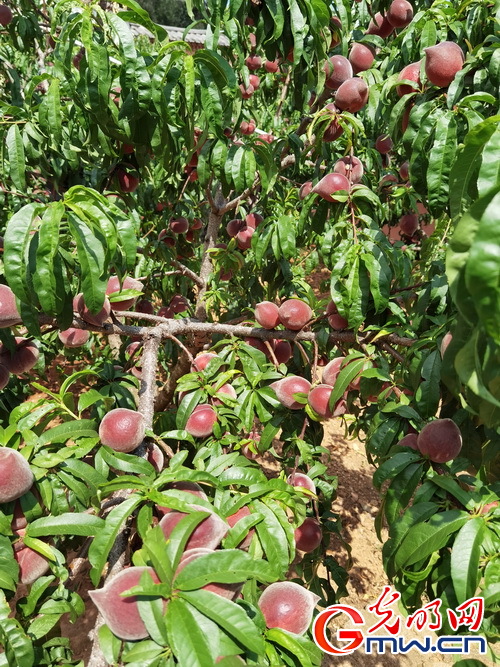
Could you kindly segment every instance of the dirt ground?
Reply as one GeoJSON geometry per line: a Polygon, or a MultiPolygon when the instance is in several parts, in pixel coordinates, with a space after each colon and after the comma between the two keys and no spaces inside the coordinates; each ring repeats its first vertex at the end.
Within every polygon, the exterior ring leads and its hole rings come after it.
{"type": "MultiPolygon", "coordinates": [[[[382,546],[377,537],[374,527],[374,521],[379,505],[379,496],[372,484],[372,476],[374,469],[367,461],[363,444],[356,440],[346,440],[339,419],[334,419],[325,424],[325,433],[324,444],[332,453],[329,472],[338,476],[338,494],[332,510],[340,515],[343,528],[343,538],[351,547],[352,566],[349,572],[348,597],[342,598],[341,603],[350,605],[359,610],[371,626],[380,620],[364,608],[377,600],[385,585],[389,583],[382,566],[382,546]]],[[[440,655],[424,656],[412,651],[405,655],[368,655],[359,649],[354,654],[342,658],[326,656],[323,662],[323,667],[394,667],[430,667],[454,664],[452,659],[440,655]]],[[[347,557],[346,550],[339,542],[338,547],[333,543],[332,553],[342,565],[346,565],[347,557]]],[[[404,630],[405,640],[421,637],[420,633],[404,630]]],[[[342,621],[347,625],[348,620],[345,616],[337,627],[341,627],[342,621]]],[[[397,605],[392,605],[393,610],[397,613],[397,605]]],[[[376,634],[388,634],[382,632],[376,634]]]]}

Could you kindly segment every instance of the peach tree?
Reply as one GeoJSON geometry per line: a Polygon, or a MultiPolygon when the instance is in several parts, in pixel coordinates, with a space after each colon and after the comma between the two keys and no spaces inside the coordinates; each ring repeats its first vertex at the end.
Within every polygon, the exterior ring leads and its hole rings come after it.
{"type": "MultiPolygon", "coordinates": [[[[194,51],[186,38],[175,42],[135,1],[22,0],[0,6],[2,96],[0,177],[3,244],[0,292],[0,665],[83,665],[67,638],[68,624],[91,619],[88,665],[208,666],[213,665],[320,665],[322,656],[308,633],[315,611],[345,596],[347,575],[332,551],[331,536],[343,537],[338,515],[331,511],[338,480],[328,472],[336,444],[323,438],[325,422],[336,419],[347,435],[364,440],[382,505],[374,525],[383,544],[384,567],[409,614],[436,597],[450,610],[477,594],[484,597],[489,659],[494,661],[500,614],[500,343],[499,3],[474,0],[459,5],[425,0],[330,0],[191,0],[186,7],[203,15],[206,43],[194,51]]],[[[444,624],[443,634],[467,633],[444,624]]]]}

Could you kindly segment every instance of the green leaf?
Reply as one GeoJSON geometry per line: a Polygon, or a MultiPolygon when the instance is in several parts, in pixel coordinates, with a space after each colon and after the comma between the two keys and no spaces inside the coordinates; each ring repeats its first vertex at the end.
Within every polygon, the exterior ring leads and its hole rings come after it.
{"type": "Polygon", "coordinates": [[[465,282],[481,321],[489,334],[496,342],[500,344],[500,232],[500,188],[498,185],[494,191],[476,202],[469,212],[469,216],[476,218],[478,222],[477,229],[470,251],[465,268],[465,282]]]}
{"type": "Polygon", "coordinates": [[[21,133],[17,124],[12,124],[7,133],[6,138],[6,144],[9,170],[11,179],[15,186],[20,192],[24,192],[26,188],[26,162],[23,142],[21,133]]]}
{"type": "Polygon", "coordinates": [[[83,419],[84,420],[66,422],[50,429],[44,432],[38,437],[38,445],[45,445],[51,443],[65,443],[69,440],[75,440],[81,437],[99,437],[95,429],[95,423],[93,420],[83,419]]]}
{"type": "Polygon", "coordinates": [[[28,524],[27,530],[27,534],[32,537],[38,537],[52,535],[67,535],[90,536],[97,535],[104,527],[105,521],[99,517],[83,513],[65,513],[57,516],[42,517],[28,524]]]}
{"type": "Polygon", "coordinates": [[[456,596],[459,604],[474,596],[479,582],[480,576],[479,561],[481,554],[481,546],[483,539],[485,528],[485,522],[483,517],[473,517],[459,530],[454,542],[451,554],[451,576],[456,596]]]}
{"type": "Polygon", "coordinates": [[[469,198],[468,192],[473,197],[477,196],[477,176],[481,164],[484,147],[497,129],[500,116],[494,116],[480,123],[470,130],[465,138],[463,147],[457,153],[450,175],[450,182],[449,187],[451,216],[454,217],[461,213],[469,198]]]}
{"type": "Polygon", "coordinates": [[[417,452],[401,452],[392,456],[378,467],[373,476],[373,483],[376,489],[380,489],[383,483],[389,479],[391,479],[411,464],[421,459],[421,455],[417,452]]]}
{"type": "Polygon", "coordinates": [[[435,415],[441,398],[440,388],[441,370],[441,356],[438,350],[435,350],[428,355],[423,364],[421,374],[424,381],[420,383],[415,394],[415,398],[421,417],[425,418],[435,415]]]}
{"type": "Polygon", "coordinates": [[[235,549],[228,549],[201,556],[184,567],[174,580],[174,587],[183,590],[195,590],[211,582],[226,583],[241,583],[252,578],[264,583],[268,583],[276,580],[276,571],[269,563],[263,560],[255,560],[248,553],[235,549]]]}
{"type": "Polygon", "coordinates": [[[300,667],[312,667],[321,663],[321,652],[314,644],[305,637],[287,632],[279,628],[271,628],[266,633],[266,639],[284,648],[299,661],[300,667]]]}
{"type": "Polygon", "coordinates": [[[94,533],[95,537],[90,546],[88,554],[88,559],[92,566],[90,577],[94,585],[97,586],[109,554],[116,540],[118,533],[126,519],[131,516],[136,507],[142,502],[141,496],[133,495],[112,509],[107,516],[105,521],[100,519],[101,525],[100,530],[94,533]]]}
{"type": "Polygon", "coordinates": [[[500,165],[497,157],[500,151],[500,124],[497,124],[496,129],[484,145],[482,156],[482,160],[477,181],[478,194],[481,196],[490,189],[500,184],[500,165]]]}
{"type": "Polygon", "coordinates": [[[420,523],[410,529],[401,544],[395,556],[395,564],[398,569],[405,568],[427,558],[434,552],[444,547],[453,533],[458,531],[470,518],[469,513],[458,510],[449,510],[436,514],[424,523],[420,523]]]}
{"type": "Polygon", "coordinates": [[[9,667],[33,667],[35,664],[35,657],[32,639],[26,634],[21,625],[16,619],[10,618],[11,610],[6,600],[5,595],[0,588],[0,644],[3,648],[7,659],[7,663],[9,667]]]}
{"type": "Polygon", "coordinates": [[[259,631],[242,607],[233,602],[215,594],[209,591],[198,590],[196,591],[184,591],[180,593],[179,598],[184,599],[206,616],[213,620],[226,632],[248,650],[258,654],[264,653],[264,643],[259,631]]]}
{"type": "Polygon", "coordinates": [[[179,663],[191,667],[213,667],[214,659],[210,654],[210,649],[206,638],[204,634],[197,624],[189,604],[178,598],[173,598],[169,603],[167,610],[166,620],[168,635],[170,639],[172,649],[179,663]]]}
{"type": "Polygon", "coordinates": [[[429,208],[435,215],[442,213],[448,205],[449,191],[449,181],[450,171],[457,151],[457,125],[455,113],[450,111],[442,115],[437,121],[434,141],[429,153],[429,159],[427,173],[428,200],[429,208]]]}

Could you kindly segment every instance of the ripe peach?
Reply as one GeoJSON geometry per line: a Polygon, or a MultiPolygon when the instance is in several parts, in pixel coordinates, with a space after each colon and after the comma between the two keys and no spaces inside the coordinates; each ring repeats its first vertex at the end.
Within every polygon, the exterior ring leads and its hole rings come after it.
{"type": "Polygon", "coordinates": [[[196,407],[188,419],[185,428],[188,433],[195,437],[207,437],[213,433],[213,427],[217,421],[217,414],[213,408],[207,404],[201,404],[196,407]]]}
{"type": "Polygon", "coordinates": [[[300,585],[289,581],[272,583],[265,589],[260,598],[258,604],[268,628],[279,628],[298,635],[304,634],[310,625],[315,607],[320,598],[300,585]]]}
{"type": "Polygon", "coordinates": [[[410,162],[407,161],[403,162],[399,169],[399,174],[402,180],[407,181],[409,178],[409,163],[410,162]]]}
{"type": "Polygon", "coordinates": [[[421,85],[420,74],[420,69],[421,61],[411,63],[403,68],[398,76],[398,80],[407,80],[415,82],[416,86],[414,87],[408,84],[403,84],[396,87],[396,92],[399,97],[401,97],[416,90],[421,85]]]}
{"type": "MultiPolygon", "coordinates": [[[[128,276],[124,278],[122,286],[120,288],[120,280],[118,276],[115,275],[110,277],[107,284],[106,293],[108,295],[119,293],[124,290],[132,290],[143,291],[143,283],[136,279],[128,276]]],[[[137,297],[126,297],[125,299],[111,302],[111,309],[119,311],[131,309],[130,308],[135,304],[137,297]]]]}
{"type": "Polygon", "coordinates": [[[447,332],[444,336],[441,342],[440,349],[440,354],[443,359],[445,353],[448,346],[451,342],[453,338],[451,332],[447,332]]]}
{"type": "Polygon", "coordinates": [[[144,438],[145,432],[144,418],[142,414],[136,411],[125,408],[115,408],[108,412],[101,421],[99,428],[99,436],[102,444],[110,447],[116,451],[128,453],[137,448],[144,438]]]}
{"type": "Polygon", "coordinates": [[[399,228],[402,234],[411,238],[417,230],[419,226],[419,218],[417,214],[404,214],[399,220],[399,228]]]}
{"type": "Polygon", "coordinates": [[[403,28],[410,24],[413,18],[413,6],[406,0],[393,0],[386,14],[387,21],[395,28],[403,28]]]}
{"type": "Polygon", "coordinates": [[[280,364],[285,363],[285,364],[292,358],[293,354],[292,348],[290,343],[286,340],[274,340],[274,354],[278,363],[280,364]]]}
{"type": "Polygon", "coordinates": [[[249,77],[250,84],[254,87],[254,90],[257,90],[259,88],[260,84],[260,78],[259,76],[254,74],[250,74],[249,77]]]}
{"type": "Polygon", "coordinates": [[[389,135],[385,134],[386,135],[379,135],[375,142],[375,149],[381,154],[387,154],[392,150],[393,146],[393,141],[389,135]]]}
{"type": "Polygon", "coordinates": [[[124,168],[119,168],[115,171],[117,176],[120,190],[124,193],[133,193],[137,188],[139,184],[140,180],[138,176],[131,172],[127,172],[124,168]]]}
{"type": "MultiPolygon", "coordinates": [[[[230,398],[235,400],[237,399],[237,395],[236,391],[232,385],[228,383],[224,383],[217,391],[217,393],[221,393],[230,398]]],[[[213,398],[213,405],[218,406],[223,405],[223,402],[217,398],[213,398]]]]}
{"type": "Polygon", "coordinates": [[[366,34],[370,34],[377,35],[384,39],[388,37],[394,30],[394,28],[389,22],[386,16],[381,16],[383,15],[379,12],[375,14],[374,20],[372,19],[366,32],[366,34]]]}
{"type": "Polygon", "coordinates": [[[332,90],[337,90],[342,83],[353,76],[353,69],[351,64],[348,59],[341,55],[334,55],[325,62],[323,69],[327,77],[325,83],[326,87],[332,90]]]}
{"type": "Polygon", "coordinates": [[[345,356],[340,356],[342,357],[337,357],[332,360],[323,368],[322,377],[322,383],[329,385],[334,386],[337,378],[341,370],[343,364],[345,360],[345,356]]]}
{"type": "Polygon", "coordinates": [[[446,87],[450,85],[458,72],[462,69],[464,61],[464,54],[461,48],[455,42],[444,41],[432,47],[428,47],[424,49],[425,55],[425,70],[428,80],[433,84],[440,87],[446,87]]]}
{"type": "Polygon", "coordinates": [[[302,487],[307,489],[316,495],[316,487],[313,480],[307,475],[303,473],[296,471],[288,476],[287,483],[295,487],[302,487]]]}
{"type": "Polygon", "coordinates": [[[282,303],[278,310],[280,322],[288,329],[295,331],[302,329],[313,316],[313,312],[307,303],[299,299],[289,299],[282,303]]]}
{"type": "Polygon", "coordinates": [[[364,173],[364,168],[362,163],[356,156],[348,156],[338,160],[335,164],[333,169],[335,173],[338,173],[346,177],[351,184],[356,184],[360,182],[364,173]]]}
{"type": "Polygon", "coordinates": [[[297,376],[289,376],[273,383],[270,386],[275,392],[280,403],[287,408],[295,410],[301,409],[305,406],[294,399],[294,394],[299,393],[303,393],[308,394],[311,388],[311,384],[307,379],[297,376]]]}
{"type": "Polygon", "coordinates": [[[154,468],[158,472],[162,472],[164,465],[164,455],[162,451],[159,446],[154,443],[149,443],[148,446],[147,456],[147,460],[154,468]]]}
{"type": "MultiPolygon", "coordinates": [[[[190,506],[195,511],[210,512],[208,516],[200,522],[191,534],[186,544],[185,550],[202,547],[212,549],[216,549],[220,542],[227,533],[229,529],[228,523],[222,519],[219,515],[203,506],[194,504],[190,506]]],[[[166,514],[161,520],[159,524],[167,540],[171,534],[175,527],[187,514],[176,510],[172,510],[166,514]]]]}
{"type": "Polygon", "coordinates": [[[494,510],[499,506],[499,502],[497,501],[493,501],[489,503],[487,503],[481,508],[480,513],[482,515],[488,514],[490,512],[494,510]]]}
{"type": "Polygon", "coordinates": [[[164,318],[169,319],[173,319],[174,314],[172,310],[168,307],[166,306],[162,306],[158,311],[157,315],[164,318]]]}
{"type": "Polygon", "coordinates": [[[0,25],[5,26],[9,25],[11,22],[13,17],[11,9],[8,6],[4,5],[0,5],[0,25]]]}
{"type": "Polygon", "coordinates": [[[375,53],[373,47],[362,43],[354,43],[349,53],[349,60],[352,66],[353,74],[355,75],[362,71],[368,70],[372,67],[375,57],[375,53]]]}
{"type": "Polygon", "coordinates": [[[20,580],[22,584],[31,584],[35,582],[48,571],[49,567],[48,560],[39,553],[28,547],[24,546],[21,548],[14,551],[14,557],[19,566],[20,580]]]}
{"type": "Polygon", "coordinates": [[[155,584],[160,582],[153,568],[145,566],[133,566],[123,570],[116,575],[100,589],[89,591],[90,597],[101,613],[106,623],[114,634],[121,639],[128,641],[135,641],[148,637],[148,631],[139,613],[136,596],[122,597],[121,593],[130,589],[140,584],[140,579],[144,572],[148,572],[155,584]]]}
{"type": "Polygon", "coordinates": [[[404,447],[409,447],[413,449],[418,451],[417,441],[419,436],[415,433],[409,433],[400,440],[398,441],[397,445],[404,447]]]}
{"type": "Polygon", "coordinates": [[[30,489],[34,481],[34,477],[30,467],[26,459],[16,450],[6,447],[0,447],[0,503],[6,503],[21,497],[30,489]]]}
{"type": "Polygon", "coordinates": [[[6,387],[10,380],[10,373],[6,367],[2,364],[0,364],[0,390],[4,389],[6,387]]]}
{"type": "Polygon", "coordinates": [[[230,237],[235,237],[240,231],[246,227],[245,221],[241,219],[233,219],[228,222],[226,226],[226,231],[230,237]]]}
{"type": "Polygon", "coordinates": [[[320,384],[313,388],[308,395],[308,404],[318,415],[322,419],[330,419],[333,415],[333,411],[329,407],[329,401],[333,388],[330,384],[320,384]]]}
{"type": "Polygon", "coordinates": [[[247,226],[251,227],[254,229],[258,227],[263,221],[264,220],[263,216],[258,213],[251,212],[246,215],[245,220],[247,226]]]}
{"type": "Polygon", "coordinates": [[[304,199],[311,193],[313,185],[312,186],[312,181],[306,181],[306,182],[302,184],[299,190],[299,197],[302,201],[304,199]]]}
{"type": "Polygon", "coordinates": [[[21,318],[17,308],[15,296],[11,289],[6,285],[0,285],[0,328],[7,328],[15,325],[21,323],[21,318]]]}
{"type": "Polygon", "coordinates": [[[189,228],[189,222],[186,218],[181,216],[181,217],[171,219],[169,225],[171,231],[175,234],[183,234],[187,232],[189,228]]]}
{"type": "Polygon", "coordinates": [[[266,329],[274,329],[280,322],[279,310],[277,305],[269,301],[265,301],[257,304],[255,308],[255,318],[260,326],[266,329]]]}
{"type": "Polygon", "coordinates": [[[202,229],[203,225],[203,224],[202,220],[198,218],[194,218],[192,222],[191,221],[190,229],[196,231],[202,229]]]}
{"type": "Polygon", "coordinates": [[[270,61],[266,60],[264,64],[264,67],[267,73],[276,73],[279,69],[279,62],[278,60],[270,61]]]}
{"type": "Polygon", "coordinates": [[[248,68],[249,69],[253,71],[257,70],[258,69],[262,66],[262,60],[259,56],[253,55],[246,57],[245,63],[248,68]]]}
{"type": "Polygon", "coordinates": [[[203,371],[212,359],[217,358],[218,354],[207,352],[198,355],[194,360],[192,364],[192,371],[203,371]]]}
{"type": "Polygon", "coordinates": [[[246,87],[245,88],[244,84],[240,84],[240,88],[243,100],[244,99],[248,99],[253,95],[255,91],[254,87],[250,84],[246,87]]]}
{"type": "Polygon", "coordinates": [[[264,341],[258,338],[254,337],[244,337],[243,339],[245,343],[257,349],[267,356],[269,356],[269,351],[264,341]]]}
{"type": "Polygon", "coordinates": [[[318,521],[311,517],[307,517],[301,525],[297,527],[294,533],[295,544],[297,549],[306,553],[309,553],[315,550],[321,543],[323,537],[321,527],[318,521]]]}
{"type": "Polygon", "coordinates": [[[456,458],[460,452],[462,445],[462,439],[459,427],[450,419],[446,418],[444,419],[438,419],[427,424],[418,435],[417,445],[421,453],[428,456],[431,461],[438,463],[442,463],[450,461],[456,458]]]}
{"type": "Polygon", "coordinates": [[[238,247],[242,250],[250,249],[252,242],[252,237],[255,232],[255,229],[249,226],[245,225],[236,235],[236,239],[238,247]]]}
{"type": "Polygon", "coordinates": [[[343,191],[350,192],[350,184],[346,177],[341,174],[334,172],[327,174],[313,187],[312,192],[317,194],[324,199],[330,202],[336,202],[337,200],[333,194],[341,190],[343,191]]]}
{"type": "Polygon", "coordinates": [[[28,371],[37,363],[39,356],[39,351],[36,342],[22,337],[15,337],[16,348],[12,353],[2,344],[0,344],[0,365],[3,365],[10,373],[19,375],[28,371]]]}
{"type": "Polygon", "coordinates": [[[142,299],[136,303],[135,308],[135,312],[153,315],[155,312],[154,306],[153,306],[152,302],[147,299],[142,299]]]}
{"type": "Polygon", "coordinates": [[[68,347],[73,348],[79,347],[83,345],[89,340],[90,336],[90,331],[73,328],[69,328],[69,329],[61,331],[58,334],[59,339],[60,339],[64,346],[68,347]]]}
{"type": "Polygon", "coordinates": [[[328,317],[328,322],[331,328],[337,331],[345,330],[349,325],[348,321],[344,317],[337,313],[334,313],[328,317]]]}
{"type": "Polygon", "coordinates": [[[322,138],[324,142],[331,143],[337,139],[343,134],[344,130],[342,126],[335,116],[330,123],[326,128],[323,134],[322,138]]]}
{"type": "Polygon", "coordinates": [[[189,303],[185,297],[179,294],[175,294],[170,301],[169,308],[176,314],[184,312],[188,309],[189,303]]]}
{"type": "Polygon", "coordinates": [[[102,309],[97,314],[93,314],[87,307],[84,300],[83,293],[79,293],[73,300],[73,308],[83,320],[96,326],[101,326],[109,318],[111,311],[111,304],[106,296],[104,302],[102,309]]]}
{"type": "Polygon", "coordinates": [[[347,80],[338,88],[335,99],[335,103],[340,109],[351,113],[355,113],[363,108],[367,104],[369,96],[369,87],[363,79],[353,77],[353,78],[347,80]]]}

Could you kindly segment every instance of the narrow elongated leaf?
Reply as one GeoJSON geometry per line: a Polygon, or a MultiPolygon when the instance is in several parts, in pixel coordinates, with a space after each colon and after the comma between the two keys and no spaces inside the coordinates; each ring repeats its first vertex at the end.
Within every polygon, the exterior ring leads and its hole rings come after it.
{"type": "Polygon", "coordinates": [[[481,554],[481,546],[485,530],[485,522],[483,517],[474,517],[462,527],[456,536],[451,554],[451,575],[456,596],[459,604],[474,596],[480,577],[479,561],[481,554]]]}
{"type": "Polygon", "coordinates": [[[174,598],[169,603],[166,617],[167,629],[172,649],[180,665],[188,665],[191,667],[213,667],[214,659],[210,653],[210,648],[204,634],[197,624],[189,604],[185,601],[178,598],[174,598]]]}
{"type": "Polygon", "coordinates": [[[28,524],[27,534],[32,537],[38,537],[52,535],[67,535],[90,536],[97,535],[104,529],[105,521],[99,517],[83,513],[67,513],[56,516],[43,517],[28,524]]]}
{"type": "Polygon", "coordinates": [[[193,606],[218,624],[221,628],[249,650],[260,655],[264,649],[264,643],[259,631],[242,607],[233,602],[215,594],[209,591],[199,590],[197,591],[184,591],[180,593],[179,597],[186,600],[193,606]]]}
{"type": "Polygon", "coordinates": [[[211,582],[228,583],[240,583],[252,578],[262,582],[267,583],[276,580],[276,571],[269,563],[263,560],[255,560],[246,552],[235,549],[230,549],[207,554],[186,565],[174,580],[174,587],[183,590],[195,590],[211,582]]]}
{"type": "Polygon", "coordinates": [[[395,564],[397,568],[406,568],[429,557],[432,553],[444,547],[453,533],[458,531],[470,518],[469,513],[458,510],[448,510],[431,517],[428,522],[418,524],[410,529],[401,544],[395,556],[395,564]]]}
{"type": "Polygon", "coordinates": [[[449,177],[451,168],[455,158],[457,147],[457,125],[455,113],[450,111],[442,115],[437,121],[434,141],[430,150],[427,174],[428,201],[430,210],[435,214],[439,214],[445,210],[448,204],[449,194],[449,177]]]}
{"type": "Polygon", "coordinates": [[[10,176],[15,186],[19,191],[24,192],[26,185],[26,178],[25,174],[26,170],[25,155],[23,142],[21,133],[17,124],[13,124],[9,129],[6,136],[6,144],[10,176]]]}

